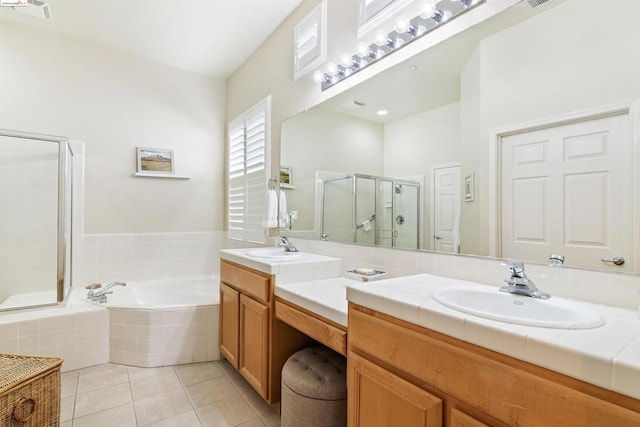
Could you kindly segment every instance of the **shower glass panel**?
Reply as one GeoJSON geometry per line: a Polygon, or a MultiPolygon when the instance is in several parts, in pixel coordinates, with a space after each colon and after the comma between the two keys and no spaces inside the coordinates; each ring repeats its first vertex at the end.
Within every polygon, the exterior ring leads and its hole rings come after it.
{"type": "Polygon", "coordinates": [[[330,241],[352,242],[385,246],[419,249],[420,202],[421,189],[420,182],[355,174],[343,177],[322,180],[322,233],[330,241]]]}
{"type": "Polygon", "coordinates": [[[419,211],[420,189],[419,185],[414,183],[395,181],[393,193],[394,200],[393,204],[394,210],[395,246],[402,248],[419,248],[419,211]]]}
{"type": "Polygon", "coordinates": [[[354,213],[353,198],[353,181],[351,176],[323,181],[323,211],[322,234],[329,236],[329,240],[342,241],[351,241],[353,238],[353,217],[354,213]]]}
{"type": "Polygon", "coordinates": [[[378,196],[376,204],[376,211],[378,219],[376,233],[376,245],[391,247],[394,246],[393,204],[393,182],[394,181],[382,178],[377,179],[378,196]]]}
{"type": "Polygon", "coordinates": [[[376,238],[375,233],[377,217],[376,216],[376,193],[375,180],[368,177],[355,176],[355,223],[356,225],[354,238],[354,242],[366,244],[374,244],[376,238]]]}
{"type": "Polygon", "coordinates": [[[64,256],[70,253],[70,218],[65,216],[65,212],[71,212],[71,180],[65,180],[72,155],[67,140],[0,130],[0,311],[54,304],[63,301],[65,285],[69,284],[65,273],[70,267],[70,257],[64,256]]]}

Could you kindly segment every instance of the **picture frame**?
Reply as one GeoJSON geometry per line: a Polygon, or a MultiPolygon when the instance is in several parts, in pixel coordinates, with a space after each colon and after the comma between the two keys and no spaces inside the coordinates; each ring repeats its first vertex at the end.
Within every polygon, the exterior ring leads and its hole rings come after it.
{"type": "Polygon", "coordinates": [[[293,183],[292,168],[293,167],[287,166],[280,166],[280,171],[279,175],[280,187],[283,188],[295,188],[293,183]]]}
{"type": "Polygon", "coordinates": [[[474,173],[472,173],[472,174],[465,177],[464,182],[464,196],[465,202],[470,202],[474,201],[474,173]]]}
{"type": "Polygon", "coordinates": [[[172,175],[175,173],[174,156],[174,151],[169,149],[152,148],[144,147],[136,147],[137,159],[137,173],[141,174],[158,175],[172,175]]]}

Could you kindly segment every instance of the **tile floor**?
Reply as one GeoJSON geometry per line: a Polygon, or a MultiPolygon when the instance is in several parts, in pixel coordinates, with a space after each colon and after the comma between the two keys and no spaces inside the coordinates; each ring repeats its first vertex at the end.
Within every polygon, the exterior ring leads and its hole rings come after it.
{"type": "Polygon", "coordinates": [[[222,426],[267,427],[280,426],[280,417],[244,380],[226,361],[210,362],[154,368],[143,368],[112,364],[105,364],[61,374],[62,385],[61,400],[61,427],[124,427],[150,426],[163,427],[222,426]]]}

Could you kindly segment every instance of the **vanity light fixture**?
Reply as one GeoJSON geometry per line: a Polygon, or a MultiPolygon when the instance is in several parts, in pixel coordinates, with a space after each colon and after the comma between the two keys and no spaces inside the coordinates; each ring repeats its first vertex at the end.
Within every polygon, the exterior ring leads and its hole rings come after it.
{"type": "Polygon", "coordinates": [[[403,15],[397,18],[394,31],[388,33],[382,29],[376,31],[373,43],[369,44],[362,42],[358,43],[356,53],[352,55],[348,53],[341,55],[339,64],[327,63],[326,71],[318,70],[313,73],[313,80],[321,85],[321,89],[325,90],[342,80],[391,53],[467,11],[485,2],[487,0],[442,0],[438,2],[434,0],[423,0],[418,14],[412,19],[403,15]]]}

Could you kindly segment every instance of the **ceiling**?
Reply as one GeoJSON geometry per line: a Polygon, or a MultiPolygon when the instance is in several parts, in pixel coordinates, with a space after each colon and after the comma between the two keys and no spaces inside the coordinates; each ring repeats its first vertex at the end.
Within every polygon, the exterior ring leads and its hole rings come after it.
{"type": "Polygon", "coordinates": [[[50,8],[52,19],[46,20],[18,13],[9,7],[0,7],[0,25],[3,20],[17,23],[33,29],[76,39],[182,69],[221,78],[227,78],[245,61],[303,0],[73,0],[45,0],[50,8]]]}

